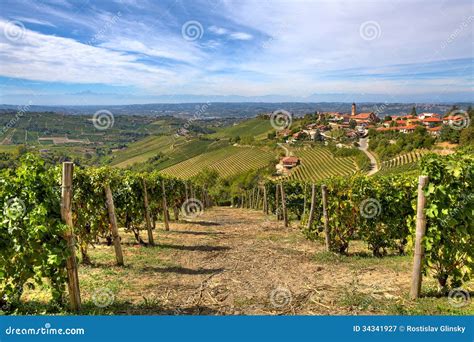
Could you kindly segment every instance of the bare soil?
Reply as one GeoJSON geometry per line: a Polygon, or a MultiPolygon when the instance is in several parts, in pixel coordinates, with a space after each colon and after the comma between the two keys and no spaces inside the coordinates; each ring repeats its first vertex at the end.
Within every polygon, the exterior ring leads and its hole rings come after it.
{"type": "Polygon", "coordinates": [[[171,222],[171,230],[167,232],[160,229],[155,230],[156,247],[139,247],[129,235],[123,236],[124,254],[127,265],[124,269],[114,265],[112,248],[104,245],[97,246],[91,253],[92,261],[105,258],[104,263],[99,262],[92,266],[82,266],[79,271],[85,300],[92,300],[95,292],[105,288],[113,288],[115,303],[105,310],[115,314],[200,314],[237,315],[288,314],[311,315],[346,314],[381,314],[393,311],[393,307],[406,304],[410,278],[410,257],[398,257],[374,258],[365,253],[365,247],[356,243],[351,252],[353,256],[343,257],[324,252],[323,243],[308,241],[296,227],[284,228],[282,223],[255,211],[219,207],[215,208],[188,222],[171,222]]]}

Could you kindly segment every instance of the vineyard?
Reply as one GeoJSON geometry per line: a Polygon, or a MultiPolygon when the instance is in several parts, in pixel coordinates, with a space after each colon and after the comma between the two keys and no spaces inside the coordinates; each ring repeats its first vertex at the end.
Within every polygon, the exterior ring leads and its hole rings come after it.
{"type": "Polygon", "coordinates": [[[197,174],[204,169],[209,168],[217,171],[221,177],[226,177],[265,167],[270,161],[274,159],[274,153],[254,147],[241,147],[230,146],[206,153],[205,153],[177,164],[163,170],[163,174],[170,175],[184,179],[188,179],[197,174]]]}
{"type": "Polygon", "coordinates": [[[266,133],[271,132],[273,129],[268,119],[256,118],[240,122],[232,126],[223,128],[219,130],[215,133],[210,135],[210,137],[215,138],[225,138],[248,137],[255,137],[257,140],[261,139],[266,138],[266,133]]]}
{"type": "Polygon", "coordinates": [[[396,157],[387,161],[382,162],[381,168],[378,174],[383,175],[401,173],[413,171],[417,169],[417,164],[421,157],[429,151],[425,150],[416,150],[396,157]]]}
{"type": "Polygon", "coordinates": [[[456,289],[456,297],[466,298],[472,286],[474,222],[473,213],[474,158],[469,154],[460,152],[449,156],[428,155],[422,158],[420,173],[429,176],[424,180],[402,175],[368,177],[360,174],[330,178],[311,183],[256,178],[232,194],[233,208],[211,208],[213,204],[229,199],[218,183],[204,184],[163,175],[158,172],[142,173],[106,168],[81,168],[65,162],[63,166],[49,166],[35,156],[26,155],[17,169],[2,169],[0,181],[0,200],[5,204],[0,216],[0,306],[6,313],[27,313],[58,312],[67,302],[65,295],[69,293],[70,311],[80,311],[82,294],[85,299],[83,313],[246,314],[406,313],[408,309],[416,313],[470,313],[473,306],[452,306],[442,298],[456,289]],[[289,299],[283,306],[275,305],[272,294],[282,290],[289,299]],[[39,298],[52,302],[45,310],[23,301],[33,302],[39,298]],[[410,277],[411,265],[420,266],[415,273],[410,277]],[[76,253],[80,255],[81,265],[78,272],[76,253]],[[421,288],[421,273],[426,277],[421,288]]]}
{"type": "Polygon", "coordinates": [[[353,158],[347,157],[334,157],[332,153],[325,147],[313,147],[311,148],[304,148],[296,149],[292,152],[301,159],[301,165],[294,168],[286,179],[290,180],[311,181],[318,181],[322,179],[334,176],[347,176],[352,174],[357,170],[353,158]]]}

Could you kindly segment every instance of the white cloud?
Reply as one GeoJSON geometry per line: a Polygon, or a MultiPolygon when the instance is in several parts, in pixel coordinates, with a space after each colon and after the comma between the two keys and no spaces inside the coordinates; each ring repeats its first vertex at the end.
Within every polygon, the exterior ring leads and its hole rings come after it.
{"type": "Polygon", "coordinates": [[[35,24],[39,25],[52,27],[56,27],[57,26],[48,21],[36,19],[34,18],[30,18],[18,16],[17,16],[13,18],[23,23],[28,23],[35,24]]]}
{"type": "Polygon", "coordinates": [[[228,33],[229,31],[227,29],[220,27],[215,26],[211,26],[207,29],[210,31],[218,35],[224,35],[228,33]]]}
{"type": "MultiPolygon", "coordinates": [[[[172,70],[145,64],[139,62],[137,56],[107,49],[83,44],[72,39],[41,34],[30,30],[26,30],[21,40],[11,41],[2,35],[0,37],[0,75],[7,77],[21,78],[25,79],[52,82],[87,83],[102,83],[116,85],[133,85],[147,88],[152,87],[165,87],[178,81],[182,77],[172,70]]],[[[2,33],[7,22],[0,20],[0,31],[2,33]]]]}
{"type": "Polygon", "coordinates": [[[235,32],[231,34],[230,33],[230,38],[238,40],[250,40],[254,37],[252,35],[244,32],[235,32]]]}

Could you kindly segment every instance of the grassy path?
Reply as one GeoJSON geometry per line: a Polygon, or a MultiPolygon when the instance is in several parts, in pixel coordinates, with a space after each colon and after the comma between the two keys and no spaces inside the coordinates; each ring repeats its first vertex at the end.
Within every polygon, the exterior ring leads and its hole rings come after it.
{"type": "MultiPolygon", "coordinates": [[[[324,252],[323,243],[307,241],[296,228],[286,229],[272,218],[267,218],[261,212],[227,208],[213,208],[191,222],[171,222],[171,231],[155,230],[156,247],[145,247],[137,245],[131,235],[122,232],[122,241],[126,266],[122,268],[114,265],[113,248],[102,243],[91,249],[90,254],[93,264],[89,266],[81,265],[79,274],[84,308],[83,314],[222,314],[226,315],[247,314],[291,314],[314,315],[341,314],[451,314],[473,312],[473,305],[459,309],[452,307],[445,297],[428,296],[415,304],[407,298],[410,280],[411,256],[392,256],[381,259],[367,255],[365,247],[356,241],[351,245],[350,256],[338,256],[324,252]]],[[[41,295],[37,291],[25,294],[28,302],[41,301],[41,295]]],[[[435,286],[428,277],[424,284],[425,293],[435,286]]],[[[41,313],[38,308],[42,306],[36,302],[35,311],[41,313]]],[[[35,312],[31,306],[26,312],[35,312]]]]}

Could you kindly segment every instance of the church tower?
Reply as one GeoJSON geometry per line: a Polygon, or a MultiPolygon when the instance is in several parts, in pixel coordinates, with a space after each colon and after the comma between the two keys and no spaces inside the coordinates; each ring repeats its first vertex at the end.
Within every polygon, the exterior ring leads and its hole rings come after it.
{"type": "Polygon", "coordinates": [[[356,104],[354,103],[352,103],[352,106],[351,115],[354,116],[357,114],[356,111],[356,104]]]}

